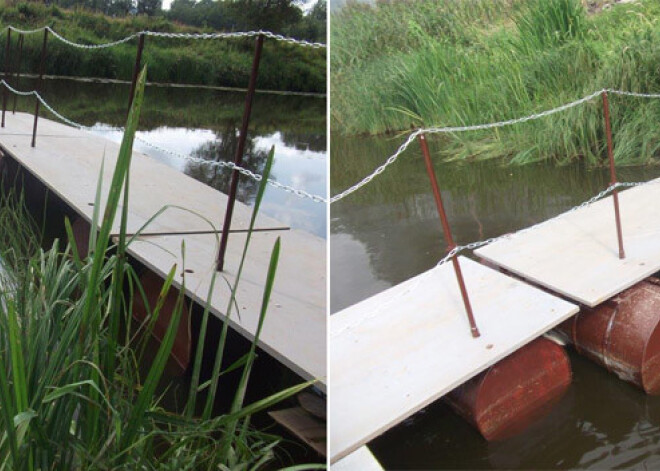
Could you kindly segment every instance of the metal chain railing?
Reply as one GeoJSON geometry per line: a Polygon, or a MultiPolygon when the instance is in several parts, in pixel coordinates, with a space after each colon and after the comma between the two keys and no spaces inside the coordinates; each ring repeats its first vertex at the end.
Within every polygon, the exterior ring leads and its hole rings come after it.
{"type": "Polygon", "coordinates": [[[143,33],[149,36],[182,39],[212,39],[235,38],[249,38],[262,35],[267,38],[296,45],[318,49],[326,48],[326,44],[301,40],[262,30],[257,31],[217,33],[178,33],[158,32],[146,31],[143,33]]]}
{"type": "Polygon", "coordinates": [[[344,198],[372,181],[375,177],[384,172],[387,167],[394,163],[418,136],[422,134],[427,134],[450,133],[483,130],[503,127],[538,119],[575,107],[592,100],[601,95],[604,90],[599,90],[591,94],[575,101],[560,106],[552,109],[522,117],[498,122],[476,125],[452,127],[438,127],[422,128],[417,130],[410,134],[406,140],[382,165],[378,167],[370,174],[355,184],[340,193],[335,195],[330,198],[330,204],[334,203],[344,198]]]}
{"type": "MultiPolygon", "coordinates": [[[[243,167],[239,166],[232,162],[218,161],[211,161],[176,152],[159,146],[145,139],[136,134],[135,139],[150,147],[174,157],[195,163],[234,170],[258,182],[262,180],[263,176],[243,167]]],[[[124,132],[124,128],[105,125],[102,126],[90,127],[74,121],[64,116],[56,110],[35,90],[29,91],[21,91],[12,87],[2,78],[0,85],[4,86],[11,92],[21,96],[28,96],[32,95],[36,97],[46,109],[58,119],[68,125],[86,131],[109,131],[124,132]]],[[[323,197],[276,181],[268,178],[267,183],[273,187],[280,189],[301,198],[306,198],[318,203],[328,203],[327,199],[323,197]]]]}
{"type": "Polygon", "coordinates": [[[331,204],[337,202],[371,182],[374,178],[384,172],[390,165],[394,163],[416,138],[422,134],[454,133],[460,132],[484,130],[508,126],[542,118],[581,105],[594,99],[606,92],[618,95],[645,98],[660,98],[660,94],[632,92],[612,89],[602,89],[575,101],[560,106],[552,109],[522,117],[498,122],[466,126],[421,128],[411,133],[398,149],[370,174],[347,189],[333,196],[329,200],[331,204]]]}
{"type": "Polygon", "coordinates": [[[440,267],[451,260],[456,256],[466,251],[472,252],[477,249],[516,235],[523,234],[568,214],[587,207],[600,200],[619,188],[627,188],[652,184],[660,184],[660,179],[644,182],[618,182],[609,186],[605,189],[584,202],[565,211],[551,218],[512,233],[508,233],[495,237],[462,245],[456,246],[450,251],[432,268],[416,278],[414,282],[404,290],[375,307],[364,316],[360,317],[359,321],[352,324],[345,325],[342,329],[331,333],[332,336],[337,336],[350,329],[358,326],[367,320],[372,318],[389,306],[395,301],[400,299],[409,293],[414,291],[430,276],[440,267]]]}
{"type": "MultiPolygon", "coordinates": [[[[176,152],[159,146],[146,140],[140,136],[136,136],[137,140],[154,149],[180,159],[195,163],[207,165],[214,167],[225,168],[238,171],[240,173],[259,182],[263,179],[263,176],[243,167],[237,165],[232,162],[220,161],[212,161],[176,152]]],[[[288,185],[283,184],[272,179],[268,179],[267,183],[274,187],[295,195],[301,198],[306,198],[318,203],[327,203],[327,199],[317,195],[312,194],[304,190],[298,189],[288,185]]]]}
{"type": "Polygon", "coordinates": [[[610,89],[606,89],[607,92],[610,93],[618,95],[635,97],[646,98],[660,98],[660,94],[635,92],[625,91],[610,89]]]}
{"type": "Polygon", "coordinates": [[[84,44],[75,42],[68,39],[53,30],[50,26],[46,26],[31,30],[24,30],[11,26],[6,26],[5,30],[9,29],[15,32],[26,35],[35,34],[46,30],[59,40],[68,45],[76,48],[87,49],[98,49],[112,47],[129,41],[143,34],[147,36],[180,39],[188,39],[192,40],[205,39],[218,39],[249,38],[261,36],[285,43],[316,49],[326,48],[326,44],[301,40],[262,30],[242,32],[194,33],[175,33],[148,31],[148,30],[137,32],[118,40],[106,43],[96,44],[84,44]]]}

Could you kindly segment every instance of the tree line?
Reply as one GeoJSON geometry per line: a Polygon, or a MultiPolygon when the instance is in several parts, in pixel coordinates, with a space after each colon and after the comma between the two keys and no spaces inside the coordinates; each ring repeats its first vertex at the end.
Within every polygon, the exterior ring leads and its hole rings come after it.
{"type": "Polygon", "coordinates": [[[46,3],[52,3],[65,8],[74,8],[79,7],[117,17],[135,15],[161,16],[169,20],[190,26],[225,31],[231,31],[264,29],[302,39],[313,41],[326,42],[326,0],[319,0],[306,16],[298,5],[301,0],[173,0],[169,10],[162,9],[162,0],[52,0],[46,3]]]}

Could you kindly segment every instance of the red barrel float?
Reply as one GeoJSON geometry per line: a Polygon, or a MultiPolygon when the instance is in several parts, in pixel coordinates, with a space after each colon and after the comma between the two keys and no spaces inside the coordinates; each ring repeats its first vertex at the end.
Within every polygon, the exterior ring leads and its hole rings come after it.
{"type": "MultiPolygon", "coordinates": [[[[171,352],[171,356],[181,370],[185,371],[189,364],[191,356],[191,339],[189,305],[185,300],[178,329],[171,352]]],[[[153,327],[152,335],[159,341],[163,339],[169,327],[177,303],[178,291],[173,285],[167,293],[157,319],[153,327]]],[[[151,310],[156,306],[164,281],[150,270],[146,270],[140,277],[140,282],[145,294],[151,310]]],[[[136,292],[133,298],[132,314],[136,320],[143,322],[151,312],[147,309],[141,296],[136,292]]]]}
{"type": "Polygon", "coordinates": [[[563,348],[552,341],[544,338],[539,338],[523,347],[451,392],[445,398],[450,405],[479,431],[487,441],[501,440],[511,437],[521,432],[535,421],[546,415],[565,393],[571,383],[572,375],[569,358],[563,348]]]}
{"type": "Polygon", "coordinates": [[[586,356],[626,381],[633,383],[649,394],[656,395],[660,394],[660,278],[650,277],[594,308],[583,308],[577,315],[560,325],[559,329],[574,346],[577,352],[586,356]]]}

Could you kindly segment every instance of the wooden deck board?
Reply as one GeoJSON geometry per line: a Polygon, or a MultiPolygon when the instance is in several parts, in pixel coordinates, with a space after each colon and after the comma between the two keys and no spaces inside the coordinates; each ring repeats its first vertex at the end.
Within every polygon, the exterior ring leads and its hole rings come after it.
{"type": "Polygon", "coordinates": [[[446,264],[420,275],[331,316],[330,321],[330,378],[329,404],[331,431],[330,444],[331,462],[336,462],[377,436],[577,312],[578,307],[461,256],[460,260],[481,338],[472,339],[452,265],[446,264]]]}
{"type": "Polygon", "coordinates": [[[379,462],[375,458],[371,452],[366,446],[363,446],[346,457],[340,460],[331,466],[331,471],[382,471],[383,469],[379,462]]]}
{"type": "Polygon", "coordinates": [[[501,240],[477,250],[476,254],[522,277],[588,306],[595,306],[660,270],[660,180],[654,180],[648,184],[622,191],[619,195],[623,237],[626,259],[619,260],[612,196],[605,198],[589,206],[567,213],[520,233],[515,233],[501,240]]]}
{"type": "Polygon", "coordinates": [[[295,407],[276,411],[272,411],[268,413],[274,420],[313,449],[320,455],[325,457],[327,449],[326,442],[327,442],[326,423],[308,413],[301,407],[295,407]]]}
{"type": "MultiPolygon", "coordinates": [[[[260,341],[261,348],[307,379],[319,378],[325,383],[326,369],[326,309],[326,261],[325,240],[297,230],[280,230],[287,226],[267,216],[259,215],[256,227],[265,231],[254,234],[238,295],[240,314],[231,316],[230,325],[250,340],[254,338],[272,246],[277,236],[282,238],[280,262],[270,306],[260,341]]],[[[59,196],[86,220],[91,221],[97,183],[102,161],[105,155],[102,198],[104,207],[120,144],[40,117],[36,148],[29,147],[33,116],[22,113],[7,116],[7,126],[0,130],[0,145],[15,159],[59,196]]],[[[177,205],[187,209],[170,208],[148,226],[147,232],[208,231],[212,227],[193,211],[209,219],[219,228],[225,209],[227,196],[184,174],[135,151],[131,166],[129,205],[129,232],[135,232],[164,205],[177,205]]],[[[217,236],[211,235],[144,236],[129,247],[129,253],[164,278],[175,263],[181,268],[181,247],[184,240],[186,249],[186,267],[194,272],[185,275],[187,295],[202,303],[206,301],[217,254],[217,236]]],[[[245,239],[245,233],[230,234],[224,276],[233,284],[245,239]]],[[[212,313],[223,318],[229,297],[226,282],[218,276],[213,294],[212,313]]],[[[231,229],[247,229],[253,209],[237,201],[231,229]]],[[[182,270],[177,269],[176,286],[182,285],[182,270]]],[[[119,223],[117,219],[112,232],[118,232],[119,223]]]]}

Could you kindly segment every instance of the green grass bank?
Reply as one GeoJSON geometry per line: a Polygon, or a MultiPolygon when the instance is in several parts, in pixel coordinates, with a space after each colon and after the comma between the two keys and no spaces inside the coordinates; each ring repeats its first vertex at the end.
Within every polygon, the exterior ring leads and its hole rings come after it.
{"type": "MultiPolygon", "coordinates": [[[[149,80],[155,82],[196,84],[235,87],[247,87],[254,49],[254,39],[185,40],[146,37],[142,63],[149,65],[149,80]]],[[[179,25],[160,17],[135,16],[122,18],[113,18],[81,9],[73,10],[24,1],[11,6],[0,5],[0,24],[3,28],[8,25],[29,29],[48,25],[68,39],[80,43],[95,44],[118,40],[135,32],[146,30],[165,32],[211,32],[179,25]]],[[[265,40],[257,88],[273,90],[313,92],[326,92],[326,49],[317,50],[265,40]]],[[[73,48],[50,36],[46,65],[46,74],[106,78],[131,80],[137,46],[137,39],[109,48],[90,50],[73,48]]],[[[25,38],[21,71],[38,73],[42,34],[33,34],[25,38]]],[[[1,36],[0,64],[4,64],[6,33],[1,36]]],[[[15,61],[17,34],[12,35],[12,56],[15,61]]]]}
{"type": "MultiPolygon", "coordinates": [[[[332,15],[331,42],[332,131],[350,135],[402,132],[418,126],[460,126],[506,120],[553,108],[604,88],[660,93],[660,3],[646,0],[610,5],[603,1],[582,3],[578,0],[490,0],[442,1],[421,0],[380,3],[373,7],[351,4],[332,15]]],[[[500,158],[512,163],[527,163],[549,159],[561,164],[580,159],[597,166],[605,159],[605,140],[602,102],[597,98],[588,103],[542,119],[495,130],[444,135],[441,155],[456,159],[500,158]]],[[[610,96],[616,162],[621,165],[657,163],[660,153],[660,100],[610,96]]]]}

